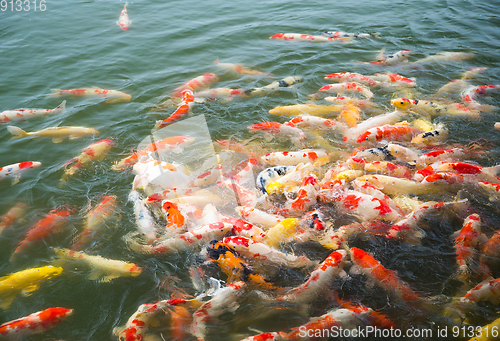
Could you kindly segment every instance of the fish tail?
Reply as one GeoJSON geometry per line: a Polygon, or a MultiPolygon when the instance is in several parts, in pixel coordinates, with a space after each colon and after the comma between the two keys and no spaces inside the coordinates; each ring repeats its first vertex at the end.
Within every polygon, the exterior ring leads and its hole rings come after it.
{"type": "Polygon", "coordinates": [[[381,33],[376,32],[371,34],[370,35],[370,36],[376,39],[381,39],[380,34],[381,33]]]}
{"type": "Polygon", "coordinates": [[[64,100],[61,104],[54,109],[55,110],[65,111],[66,107],[66,100],[64,100]]]}
{"type": "Polygon", "coordinates": [[[28,133],[21,129],[21,128],[14,126],[7,126],[8,131],[13,135],[12,139],[15,139],[24,137],[28,136],[28,133]]]}
{"type": "Polygon", "coordinates": [[[54,97],[59,97],[61,94],[62,90],[60,89],[51,89],[52,93],[51,93],[47,96],[54,97]]]}

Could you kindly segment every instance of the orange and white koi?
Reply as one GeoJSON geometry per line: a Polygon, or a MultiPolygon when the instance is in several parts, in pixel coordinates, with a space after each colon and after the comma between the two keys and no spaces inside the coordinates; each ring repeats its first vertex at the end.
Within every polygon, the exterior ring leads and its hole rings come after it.
{"type": "Polygon", "coordinates": [[[336,93],[340,95],[347,94],[359,94],[363,96],[368,99],[372,98],[374,94],[367,88],[360,84],[356,82],[346,82],[342,83],[325,85],[318,90],[322,92],[336,93]]]}
{"type": "Polygon", "coordinates": [[[128,94],[121,91],[104,89],[97,87],[92,87],[90,88],[85,88],[64,90],[58,89],[52,89],[53,93],[48,96],[56,97],[65,96],[84,97],[95,98],[100,98],[105,99],[105,103],[109,103],[130,102],[132,95],[128,94]]]}
{"type": "Polygon", "coordinates": [[[347,103],[337,117],[337,119],[341,122],[345,123],[349,127],[351,128],[357,126],[361,119],[361,108],[351,103],[347,103]]]}
{"type": "Polygon", "coordinates": [[[231,233],[237,236],[240,236],[251,239],[257,242],[261,242],[265,237],[265,232],[261,228],[250,223],[242,219],[223,215],[221,219],[222,222],[232,224],[233,226],[231,233]]]}
{"type": "Polygon", "coordinates": [[[303,149],[303,150],[288,152],[289,151],[281,152],[275,152],[269,153],[262,157],[262,160],[272,165],[276,165],[291,166],[301,163],[314,162],[319,159],[329,157],[329,153],[324,150],[320,149],[303,149]]]}
{"type": "Polygon", "coordinates": [[[161,312],[162,312],[170,306],[166,299],[155,303],[147,303],[140,305],[136,312],[129,318],[124,327],[114,329],[113,333],[118,336],[120,341],[138,341],[147,340],[148,338],[147,332],[150,324],[155,317],[161,312]]]}
{"type": "Polygon", "coordinates": [[[63,185],[69,178],[80,170],[84,168],[97,161],[102,160],[106,156],[109,151],[115,144],[111,139],[105,139],[100,141],[99,141],[92,144],[83,149],[82,153],[78,156],[66,162],[64,165],[66,168],[63,175],[60,185],[63,185]],[[71,164],[74,164],[69,168],[66,167],[71,164]]]}
{"type": "Polygon", "coordinates": [[[351,33],[340,31],[325,31],[320,34],[333,38],[347,38],[362,39],[371,38],[380,39],[380,34],[378,33],[373,33],[369,34],[365,33],[351,33]]]}
{"type": "Polygon", "coordinates": [[[32,132],[27,132],[18,127],[12,126],[7,126],[8,131],[13,135],[13,139],[19,138],[30,137],[38,138],[43,137],[47,137],[51,138],[54,143],[58,143],[62,142],[65,138],[74,139],[83,137],[89,135],[94,134],[98,134],[99,132],[93,128],[79,127],[56,127],[46,128],[38,131],[32,132]]]}
{"type": "Polygon", "coordinates": [[[18,203],[12,207],[9,211],[0,217],[0,236],[4,230],[10,227],[18,220],[24,216],[26,212],[28,206],[26,204],[22,203],[18,203]]]}
{"type": "Polygon", "coordinates": [[[462,99],[466,105],[474,109],[482,111],[490,111],[492,108],[488,106],[478,103],[479,96],[484,96],[499,89],[500,89],[500,85],[481,85],[479,86],[472,86],[466,89],[462,94],[462,99]]]}
{"type": "Polygon", "coordinates": [[[457,272],[460,275],[471,274],[473,262],[477,261],[478,251],[477,249],[480,242],[486,238],[481,232],[481,220],[479,214],[472,214],[465,219],[461,231],[455,239],[456,259],[459,268],[457,272]]]}
{"type": "Polygon", "coordinates": [[[141,197],[138,191],[133,190],[129,193],[128,200],[132,202],[134,211],[136,225],[139,231],[143,237],[148,243],[153,242],[156,238],[157,231],[156,228],[156,223],[148,207],[145,202],[141,197]]]}
{"type": "Polygon", "coordinates": [[[314,271],[312,271],[307,281],[301,285],[290,290],[285,295],[277,297],[277,300],[281,300],[304,304],[311,302],[329,288],[331,282],[339,275],[344,275],[343,266],[346,259],[347,253],[345,250],[341,250],[332,252],[314,271]]]}
{"type": "Polygon", "coordinates": [[[275,226],[286,218],[282,216],[271,214],[253,207],[245,206],[239,206],[235,208],[235,209],[238,214],[243,218],[247,220],[251,223],[262,227],[267,230],[275,226]]]}
{"type": "Polygon", "coordinates": [[[305,176],[300,187],[297,192],[296,197],[292,200],[288,200],[285,206],[285,210],[287,209],[294,213],[303,212],[307,210],[312,206],[316,204],[317,192],[319,188],[318,181],[314,174],[310,174],[305,176]]]}
{"type": "Polygon", "coordinates": [[[186,82],[174,90],[171,97],[175,99],[176,98],[181,98],[183,90],[191,90],[192,92],[196,92],[209,87],[218,81],[220,79],[213,73],[207,73],[192,79],[186,82]]]}
{"type": "Polygon", "coordinates": [[[30,118],[34,117],[38,117],[64,113],[66,110],[65,106],[67,101],[63,101],[60,105],[53,109],[43,109],[33,108],[29,109],[23,108],[11,110],[8,110],[0,112],[0,123],[7,123],[15,121],[23,121],[30,118]]]}
{"type": "Polygon", "coordinates": [[[340,83],[351,82],[355,82],[363,84],[372,85],[376,85],[377,83],[378,82],[368,77],[358,73],[344,72],[338,72],[340,73],[336,73],[328,74],[328,75],[324,77],[324,79],[334,81],[340,83]]]}
{"type": "Polygon", "coordinates": [[[363,133],[373,128],[385,125],[393,124],[399,121],[405,113],[397,110],[387,113],[374,116],[367,119],[361,122],[347,130],[343,137],[343,141],[346,142],[351,143],[355,142],[356,138],[363,133]]]}
{"type": "Polygon", "coordinates": [[[410,110],[424,115],[428,115],[432,117],[444,115],[450,115],[463,117],[476,120],[479,119],[479,111],[466,106],[460,103],[444,104],[439,104],[434,102],[421,100],[412,100],[405,98],[399,98],[391,100],[391,104],[397,108],[404,110],[410,110]]]}
{"type": "Polygon", "coordinates": [[[149,144],[142,148],[139,146],[140,150],[125,158],[121,160],[110,168],[116,171],[121,171],[133,166],[138,161],[146,159],[150,157],[158,159],[162,153],[171,151],[175,153],[180,153],[185,146],[192,144],[195,140],[195,138],[190,136],[183,135],[181,136],[175,136],[167,137],[155,142],[149,144]]]}
{"type": "Polygon", "coordinates": [[[162,209],[166,212],[166,217],[168,222],[166,227],[168,228],[166,229],[180,229],[184,226],[185,220],[186,219],[182,213],[179,209],[174,203],[168,201],[164,201],[162,205],[162,209]]]}
{"type": "Polygon", "coordinates": [[[442,162],[456,160],[461,158],[465,155],[465,151],[460,148],[453,148],[455,149],[441,150],[436,150],[426,153],[422,155],[418,158],[418,164],[425,165],[429,165],[439,161],[444,161],[442,162]]]}
{"type": "Polygon", "coordinates": [[[423,64],[433,62],[462,61],[466,60],[471,59],[474,57],[474,53],[460,52],[442,52],[418,60],[412,63],[413,64],[423,64]]]}
{"type": "Polygon", "coordinates": [[[489,200],[492,201],[498,201],[500,198],[500,184],[486,181],[480,181],[476,184],[478,184],[480,188],[490,195],[489,200]]]}
{"type": "Polygon", "coordinates": [[[50,235],[57,232],[61,232],[63,227],[73,212],[73,210],[63,207],[59,207],[52,210],[43,218],[38,221],[28,232],[23,240],[19,244],[13,253],[10,259],[11,262],[15,262],[21,253],[35,244],[41,242],[45,238],[50,235]]]}
{"type": "Polygon", "coordinates": [[[222,68],[226,70],[234,72],[238,74],[256,76],[270,76],[270,74],[267,74],[263,72],[251,69],[239,64],[227,63],[222,63],[218,61],[220,60],[216,60],[215,63],[217,66],[222,68]]]}
{"type": "Polygon", "coordinates": [[[1,277],[0,278],[0,309],[8,309],[18,294],[22,293],[26,296],[38,289],[42,283],[60,275],[63,271],[63,268],[51,266],[42,266],[44,267],[30,268],[23,270],[1,277]]]}
{"type": "Polygon", "coordinates": [[[353,214],[364,222],[375,220],[395,221],[401,219],[401,215],[384,201],[372,195],[352,190],[348,190],[340,194],[339,201],[340,209],[348,213],[353,214]]]}
{"type": "Polygon", "coordinates": [[[381,263],[368,253],[358,248],[353,247],[350,250],[351,259],[366,275],[372,279],[384,289],[394,293],[398,297],[410,302],[421,299],[410,286],[399,279],[395,271],[385,268],[381,263]]]}
{"type": "Polygon", "coordinates": [[[489,301],[496,305],[500,300],[500,278],[494,279],[485,280],[467,292],[464,296],[460,298],[459,304],[465,305],[465,306],[477,303],[483,301],[489,301]]]}
{"type": "Polygon", "coordinates": [[[354,37],[344,37],[334,38],[323,36],[311,35],[307,34],[291,33],[277,33],[270,37],[270,39],[279,40],[291,41],[312,42],[329,42],[334,41],[343,42],[347,42],[351,41],[354,37]]]}
{"type": "Polygon", "coordinates": [[[97,280],[106,283],[120,277],[136,277],[140,275],[142,271],[141,267],[135,264],[119,260],[104,258],[100,256],[92,255],[87,254],[81,251],[76,251],[60,248],[52,248],[57,258],[54,263],[63,267],[68,266],[74,267],[77,264],[85,265],[91,268],[91,271],[88,277],[91,280],[97,280]]]}
{"type": "Polygon", "coordinates": [[[341,112],[345,105],[328,105],[306,104],[296,104],[298,105],[280,106],[276,107],[268,111],[270,114],[280,116],[291,116],[310,115],[323,117],[332,115],[341,112]]]}
{"type": "Polygon", "coordinates": [[[6,322],[0,325],[0,338],[7,340],[16,340],[23,336],[42,332],[50,329],[62,322],[73,313],[73,309],[69,309],[58,307],[52,307],[29,315],[18,319],[6,322]]]}
{"type": "Polygon", "coordinates": [[[374,80],[378,82],[377,85],[383,88],[389,86],[401,88],[404,87],[416,87],[417,85],[414,80],[395,73],[377,73],[374,75],[369,77],[374,80]]]}
{"type": "Polygon", "coordinates": [[[282,124],[278,122],[263,122],[256,124],[250,125],[248,128],[251,133],[260,132],[264,132],[270,134],[273,136],[288,136],[296,143],[305,140],[306,137],[303,131],[292,124],[286,123],[282,124]]]}
{"type": "Polygon", "coordinates": [[[167,118],[161,121],[157,121],[155,125],[155,129],[159,129],[167,126],[174,122],[176,122],[190,113],[192,104],[194,102],[195,98],[193,91],[188,89],[186,89],[181,92],[182,98],[181,102],[175,111],[167,118]]]}
{"type": "Polygon", "coordinates": [[[386,161],[376,161],[370,162],[365,163],[364,171],[371,172],[396,177],[404,178],[409,179],[412,177],[412,173],[410,169],[406,166],[386,161]]]}
{"type": "Polygon", "coordinates": [[[500,178],[496,175],[500,170],[500,165],[493,166],[489,167],[484,167],[477,165],[464,162],[444,162],[438,166],[438,171],[443,172],[452,172],[457,173],[463,175],[474,175],[478,180],[492,182],[496,183],[500,183],[500,178]]]}
{"type": "Polygon", "coordinates": [[[412,194],[417,195],[421,194],[428,193],[433,189],[428,186],[426,186],[418,182],[407,179],[394,177],[385,175],[374,175],[370,174],[359,177],[359,180],[368,182],[372,184],[383,192],[388,195],[397,195],[412,194]]]}
{"type": "Polygon", "coordinates": [[[26,161],[1,167],[0,168],[0,181],[10,177],[12,177],[12,184],[14,185],[20,181],[21,174],[31,169],[41,166],[41,163],[36,161],[26,161]]]}
{"type": "Polygon", "coordinates": [[[322,117],[307,115],[302,115],[294,118],[289,121],[285,124],[293,126],[301,129],[304,128],[309,128],[329,130],[333,131],[337,130],[343,132],[348,128],[344,124],[334,119],[322,118],[322,117]]]}
{"type": "Polygon", "coordinates": [[[141,244],[134,240],[131,235],[126,235],[124,238],[130,249],[135,252],[143,254],[150,254],[154,255],[167,254],[171,254],[199,247],[215,239],[219,239],[233,228],[232,224],[220,222],[202,226],[185,233],[156,242],[150,245],[141,244]]]}
{"type": "Polygon", "coordinates": [[[76,238],[72,246],[72,250],[82,250],[90,245],[91,243],[96,241],[103,232],[103,224],[117,214],[117,195],[104,195],[96,206],[87,213],[85,221],[84,229],[76,238]]]}
{"type": "Polygon", "coordinates": [[[385,194],[380,190],[370,183],[356,179],[350,183],[354,190],[363,193],[370,195],[382,201],[391,207],[393,210],[401,215],[404,215],[403,211],[390,197],[385,194]]]}
{"type": "Polygon", "coordinates": [[[443,141],[447,139],[448,135],[448,129],[441,123],[439,123],[434,130],[424,132],[417,135],[412,138],[411,143],[425,145],[429,145],[442,143],[443,141]]]}
{"type": "Polygon", "coordinates": [[[123,9],[122,10],[118,22],[117,20],[117,25],[123,30],[128,30],[129,27],[132,22],[129,18],[128,16],[127,9],[128,3],[126,2],[123,9]]]}
{"type": "Polygon", "coordinates": [[[359,135],[356,141],[358,143],[362,143],[366,141],[371,142],[386,140],[401,141],[401,142],[405,141],[409,142],[418,130],[412,127],[406,122],[402,122],[402,123],[394,125],[385,125],[378,127],[372,128],[359,135]]]}
{"type": "Polygon", "coordinates": [[[387,55],[384,56],[384,50],[383,50],[377,55],[377,59],[376,61],[368,62],[361,62],[362,64],[379,65],[396,65],[405,62],[407,62],[408,57],[411,52],[411,50],[402,50],[397,52],[393,54],[387,55]]]}

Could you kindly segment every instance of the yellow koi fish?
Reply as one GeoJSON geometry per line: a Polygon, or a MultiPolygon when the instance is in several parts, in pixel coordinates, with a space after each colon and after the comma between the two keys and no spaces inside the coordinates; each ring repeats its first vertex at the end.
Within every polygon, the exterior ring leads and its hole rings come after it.
{"type": "Polygon", "coordinates": [[[63,127],[52,127],[33,132],[27,132],[18,127],[14,126],[7,126],[8,131],[13,135],[13,139],[21,138],[26,137],[31,137],[38,138],[45,137],[52,138],[53,143],[58,143],[62,142],[65,138],[74,139],[83,137],[89,135],[94,134],[98,134],[99,132],[93,128],[79,127],[73,127],[69,126],[63,127]]]}

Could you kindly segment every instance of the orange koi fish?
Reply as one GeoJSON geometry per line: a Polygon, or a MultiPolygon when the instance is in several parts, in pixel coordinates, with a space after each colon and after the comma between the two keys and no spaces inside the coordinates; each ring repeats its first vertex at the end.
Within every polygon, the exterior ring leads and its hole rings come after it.
{"type": "Polygon", "coordinates": [[[168,221],[167,226],[168,229],[180,229],[183,227],[185,222],[185,218],[179,209],[174,203],[167,201],[163,203],[162,207],[165,212],[166,212],[166,216],[168,221]]]}
{"type": "Polygon", "coordinates": [[[128,30],[129,27],[132,22],[129,18],[128,16],[127,9],[128,4],[127,1],[122,10],[118,22],[117,20],[117,25],[123,30],[128,30]]]}
{"type": "Polygon", "coordinates": [[[333,84],[325,85],[318,90],[321,92],[331,92],[336,93],[341,95],[346,94],[359,94],[363,96],[368,99],[372,98],[374,94],[367,88],[360,84],[356,82],[343,82],[345,83],[333,84]]]}
{"type": "Polygon", "coordinates": [[[165,127],[174,122],[179,120],[189,114],[191,109],[192,104],[195,99],[193,91],[188,89],[186,89],[181,92],[182,98],[181,102],[175,111],[167,118],[161,121],[157,121],[155,125],[155,129],[159,129],[165,127]]]}
{"type": "Polygon", "coordinates": [[[43,109],[33,108],[29,109],[23,108],[11,110],[8,110],[0,112],[0,124],[4,123],[8,123],[14,121],[23,121],[30,118],[34,117],[38,117],[52,115],[62,113],[64,113],[66,109],[65,110],[66,101],[63,101],[60,105],[53,109],[43,109]]]}
{"type": "Polygon", "coordinates": [[[356,141],[358,143],[362,143],[366,141],[372,142],[384,140],[402,141],[411,141],[412,137],[416,134],[418,130],[412,127],[407,123],[405,122],[400,124],[394,125],[385,125],[378,127],[372,128],[363,133],[364,134],[359,135],[356,141]]]}
{"type": "Polygon", "coordinates": [[[18,203],[11,208],[8,212],[1,216],[0,221],[0,236],[4,230],[10,227],[19,219],[25,215],[28,206],[26,204],[22,203],[18,203]]]}
{"type": "Polygon", "coordinates": [[[83,149],[82,153],[78,156],[66,162],[64,166],[66,167],[63,176],[61,180],[60,185],[61,187],[67,181],[69,177],[73,175],[80,170],[88,166],[93,163],[102,159],[106,156],[109,151],[115,144],[111,139],[106,139],[94,143],[83,149]],[[70,168],[67,168],[68,165],[73,164],[70,168]]]}
{"type": "Polygon", "coordinates": [[[333,41],[344,42],[349,42],[354,38],[350,37],[331,38],[329,37],[321,36],[305,34],[291,33],[277,33],[270,37],[270,39],[279,40],[291,41],[312,42],[329,42],[333,41]]]}
{"type": "Polygon", "coordinates": [[[0,181],[9,177],[12,177],[12,186],[20,181],[21,174],[31,169],[41,166],[41,163],[36,161],[26,161],[1,167],[0,168],[0,181]]]}
{"type": "Polygon", "coordinates": [[[163,153],[168,151],[172,151],[175,153],[180,153],[186,145],[193,143],[195,139],[189,136],[173,136],[171,137],[167,137],[156,142],[153,142],[145,147],[139,151],[123,159],[116,164],[111,167],[114,171],[121,171],[131,167],[139,161],[146,158],[151,157],[156,158],[163,153]]]}
{"type": "Polygon", "coordinates": [[[0,325],[0,338],[7,340],[14,340],[23,336],[42,332],[50,329],[62,322],[73,313],[73,309],[69,309],[58,307],[52,307],[12,321],[6,322],[0,325]]]}
{"type": "Polygon", "coordinates": [[[398,279],[395,271],[386,268],[372,256],[363,250],[354,247],[350,249],[351,260],[363,270],[365,274],[385,289],[395,293],[396,296],[405,300],[406,301],[414,301],[420,298],[406,283],[398,279]]]}
{"type": "Polygon", "coordinates": [[[170,308],[170,323],[169,325],[171,333],[172,340],[179,341],[183,340],[187,337],[189,328],[192,322],[192,316],[188,309],[181,305],[177,305],[170,308]]]}
{"type": "Polygon", "coordinates": [[[114,90],[103,89],[98,87],[93,87],[89,88],[85,88],[64,90],[58,89],[52,89],[53,93],[49,94],[49,96],[56,97],[65,96],[84,97],[95,98],[99,98],[106,99],[105,103],[110,103],[129,102],[131,99],[131,95],[125,93],[120,91],[114,90]]]}
{"type": "Polygon", "coordinates": [[[85,222],[84,229],[76,238],[72,246],[72,250],[82,250],[89,246],[93,242],[103,233],[103,224],[117,214],[117,195],[104,195],[96,206],[88,212],[85,222]]]}
{"type": "Polygon", "coordinates": [[[62,231],[62,228],[74,210],[61,207],[59,207],[52,210],[43,218],[38,221],[28,232],[23,240],[19,244],[9,260],[14,263],[22,252],[41,241],[51,234],[62,231]]]}

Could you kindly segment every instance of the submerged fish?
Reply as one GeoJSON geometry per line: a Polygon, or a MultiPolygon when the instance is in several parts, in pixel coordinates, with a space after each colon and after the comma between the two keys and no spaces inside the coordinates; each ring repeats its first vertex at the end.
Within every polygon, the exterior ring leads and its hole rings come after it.
{"type": "Polygon", "coordinates": [[[338,37],[340,38],[312,35],[307,34],[291,33],[277,33],[270,37],[270,39],[282,40],[289,41],[314,42],[329,42],[333,41],[344,42],[348,42],[355,38],[353,37],[338,37]]]}
{"type": "Polygon", "coordinates": [[[46,128],[38,131],[32,132],[27,132],[18,127],[12,126],[7,126],[8,131],[14,136],[13,138],[33,137],[36,138],[46,137],[51,138],[54,143],[58,143],[62,142],[65,138],[74,139],[83,137],[89,135],[94,134],[98,134],[98,131],[92,128],[80,127],[56,127],[46,128]]]}
{"type": "Polygon", "coordinates": [[[93,87],[89,88],[84,88],[64,90],[58,89],[52,89],[53,93],[48,96],[54,97],[67,96],[81,97],[98,98],[106,99],[105,103],[110,103],[129,102],[131,99],[131,95],[125,93],[120,91],[114,90],[103,89],[98,87],[93,87]]]}
{"type": "Polygon", "coordinates": [[[53,109],[26,109],[24,108],[12,110],[7,110],[0,113],[0,123],[8,123],[14,121],[23,121],[30,118],[34,117],[38,117],[51,115],[63,113],[66,111],[65,106],[67,101],[63,101],[60,105],[53,109]]]}
{"type": "Polygon", "coordinates": [[[11,177],[13,185],[19,182],[22,173],[31,169],[41,166],[41,163],[36,161],[26,161],[24,162],[18,163],[0,167],[0,181],[7,178],[11,177]]]}
{"type": "Polygon", "coordinates": [[[364,33],[351,33],[340,31],[324,31],[326,32],[322,32],[322,35],[332,38],[347,38],[362,39],[371,38],[380,39],[380,34],[378,33],[370,33],[372,34],[364,33]]]}
{"type": "Polygon", "coordinates": [[[123,9],[122,10],[118,22],[117,20],[117,25],[123,30],[128,30],[129,27],[132,22],[129,18],[128,15],[127,10],[128,2],[126,2],[123,9]]]}

